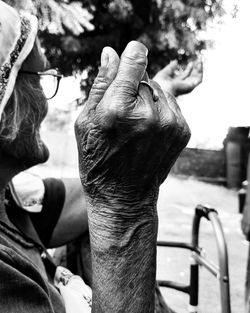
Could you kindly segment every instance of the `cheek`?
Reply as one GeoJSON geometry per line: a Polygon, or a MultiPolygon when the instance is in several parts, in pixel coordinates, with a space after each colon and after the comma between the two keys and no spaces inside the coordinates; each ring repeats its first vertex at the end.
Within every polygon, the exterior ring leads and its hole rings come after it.
{"type": "Polygon", "coordinates": [[[44,99],[42,105],[41,103],[42,107],[42,114],[40,123],[43,121],[46,116],[48,112],[48,103],[46,99],[44,99]]]}
{"type": "Polygon", "coordinates": [[[46,116],[48,112],[48,103],[43,94],[40,95],[42,96],[36,99],[36,103],[33,106],[31,114],[32,115],[35,117],[34,126],[36,130],[40,127],[40,125],[46,116]]]}
{"type": "MultiPolygon", "coordinates": [[[[40,127],[41,122],[42,122],[47,114],[48,110],[48,103],[46,99],[42,88],[38,79],[37,81],[33,82],[36,92],[33,94],[30,100],[31,105],[30,110],[30,117],[34,116],[33,123],[35,130],[40,127]]],[[[32,121],[32,117],[30,120],[32,121]]]]}

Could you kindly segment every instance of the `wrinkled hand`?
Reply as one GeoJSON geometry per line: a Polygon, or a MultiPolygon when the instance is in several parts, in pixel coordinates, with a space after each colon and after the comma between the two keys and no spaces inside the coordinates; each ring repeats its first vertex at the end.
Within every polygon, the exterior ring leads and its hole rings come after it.
{"type": "Polygon", "coordinates": [[[105,199],[118,199],[124,202],[137,198],[141,200],[153,191],[157,194],[159,186],[166,177],[171,167],[181,151],[188,142],[190,135],[189,129],[174,98],[169,94],[164,95],[158,84],[152,81],[150,83],[158,94],[159,100],[154,103],[150,88],[139,81],[146,79],[147,55],[147,48],[139,42],[129,42],[120,59],[112,48],[106,47],[103,51],[101,58],[101,67],[92,87],[88,100],[76,122],[75,129],[79,153],[80,176],[86,193],[92,200],[105,201],[105,199]]]}
{"type": "Polygon", "coordinates": [[[169,92],[176,97],[185,94],[190,93],[194,89],[202,82],[203,74],[203,66],[201,61],[192,62],[188,64],[188,65],[184,71],[178,71],[177,69],[178,65],[177,61],[172,61],[165,67],[155,75],[154,80],[160,85],[164,92],[169,92]]]}

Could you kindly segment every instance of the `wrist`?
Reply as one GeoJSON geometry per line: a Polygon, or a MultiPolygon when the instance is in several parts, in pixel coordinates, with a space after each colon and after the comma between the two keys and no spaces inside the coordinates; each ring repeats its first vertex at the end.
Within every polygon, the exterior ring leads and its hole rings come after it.
{"type": "Polygon", "coordinates": [[[127,210],[129,211],[134,208],[141,208],[154,207],[157,201],[159,192],[159,187],[157,184],[153,184],[145,183],[144,185],[136,184],[131,185],[126,182],[126,183],[119,184],[114,182],[110,182],[103,184],[97,182],[94,184],[87,184],[82,181],[84,192],[87,200],[89,204],[92,209],[99,210],[96,208],[106,208],[114,212],[117,212],[117,207],[121,208],[121,211],[127,210]]]}
{"type": "Polygon", "coordinates": [[[132,207],[126,205],[126,211],[124,207],[115,207],[99,207],[89,208],[89,221],[91,248],[93,276],[93,312],[100,312],[100,308],[107,307],[106,312],[117,312],[118,310],[122,312],[153,312],[154,308],[154,293],[156,274],[156,245],[158,225],[157,215],[155,206],[152,208],[140,206],[141,214],[135,214],[132,207]],[[116,294],[115,300],[112,294],[116,294]],[[127,212],[127,217],[124,213],[127,212]]]}
{"type": "Polygon", "coordinates": [[[125,246],[126,248],[134,235],[142,232],[149,238],[156,235],[157,231],[158,219],[156,205],[157,196],[143,199],[139,202],[132,200],[123,200],[116,196],[113,197],[105,200],[105,201],[98,199],[93,200],[88,198],[88,214],[91,243],[92,248],[105,252],[110,250],[110,247],[114,247],[123,251],[125,246]]]}

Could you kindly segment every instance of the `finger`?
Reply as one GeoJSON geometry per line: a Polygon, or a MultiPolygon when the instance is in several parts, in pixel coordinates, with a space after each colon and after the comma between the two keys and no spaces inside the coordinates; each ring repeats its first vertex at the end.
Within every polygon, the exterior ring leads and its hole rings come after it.
{"type": "Polygon", "coordinates": [[[192,63],[191,61],[187,66],[185,70],[181,73],[180,72],[179,78],[183,80],[184,79],[185,79],[190,76],[191,73],[193,69],[194,65],[193,61],[192,63]]]}
{"type": "Polygon", "coordinates": [[[91,106],[91,107],[95,106],[100,102],[104,95],[106,91],[115,78],[117,74],[119,63],[119,57],[116,52],[115,50],[110,47],[105,47],[102,52],[101,57],[101,65],[97,76],[95,79],[93,84],[89,95],[88,102],[91,106]]]}
{"type": "Polygon", "coordinates": [[[197,70],[199,73],[203,73],[203,62],[201,58],[199,58],[196,62],[195,66],[197,70]]]}
{"type": "Polygon", "coordinates": [[[147,58],[148,50],[144,45],[140,43],[135,41],[131,41],[126,47],[124,51],[121,56],[120,64],[119,65],[118,72],[115,79],[116,84],[127,89],[128,87],[132,89],[131,92],[137,93],[139,84],[143,77],[145,73],[147,65],[147,58]]]}
{"type": "MultiPolygon", "coordinates": [[[[152,90],[148,85],[141,83],[139,84],[138,93],[139,97],[144,101],[141,102],[145,104],[143,105],[148,105],[153,106],[153,97],[152,90]]],[[[149,83],[150,84],[149,78],[147,78],[148,80],[143,79],[143,81],[145,81],[149,83]]]]}
{"type": "MultiPolygon", "coordinates": [[[[182,113],[174,97],[169,93],[168,92],[164,93],[160,86],[154,81],[151,81],[150,83],[151,85],[157,93],[159,97],[159,103],[160,107],[163,103],[164,105],[164,109],[165,113],[162,114],[168,114],[170,113],[167,113],[169,109],[177,115],[182,113]]],[[[161,110],[163,110],[162,108],[161,110]]]]}
{"type": "Polygon", "coordinates": [[[165,94],[161,88],[156,82],[151,80],[150,83],[152,87],[156,92],[159,98],[158,101],[154,102],[154,106],[156,107],[159,112],[160,118],[162,125],[164,125],[168,123],[172,118],[174,113],[176,113],[175,107],[167,100],[168,94],[168,93],[165,94]]]}
{"type": "MultiPolygon", "coordinates": [[[[148,75],[146,71],[140,83],[139,88],[140,90],[140,86],[143,85],[149,89],[150,91],[150,93],[152,97],[152,99],[154,102],[157,101],[158,95],[156,91],[151,85],[150,82],[152,80],[150,80],[148,75]],[[145,83],[145,82],[149,84],[148,85],[146,84],[145,83]]],[[[140,93],[138,89],[139,95],[140,93]]]]}
{"type": "Polygon", "coordinates": [[[170,77],[174,76],[176,69],[177,71],[178,64],[177,60],[174,60],[172,61],[166,66],[161,70],[163,74],[164,73],[165,75],[172,76],[170,77]]]}
{"type": "Polygon", "coordinates": [[[197,82],[198,84],[202,82],[203,76],[203,63],[200,59],[199,61],[197,61],[193,70],[191,74],[192,75],[194,74],[197,78],[197,82]]]}
{"type": "MultiPolygon", "coordinates": [[[[152,81],[151,82],[152,87],[157,91],[157,93],[159,96],[159,100],[154,103],[158,111],[158,115],[160,123],[163,127],[167,127],[175,132],[179,133],[181,139],[184,147],[190,139],[190,130],[182,114],[181,110],[178,105],[175,98],[169,93],[164,93],[160,87],[156,82],[152,81]]],[[[175,150],[175,146],[170,149],[175,150]]]]}
{"type": "Polygon", "coordinates": [[[196,88],[202,81],[203,77],[203,66],[201,61],[198,61],[193,67],[193,68],[189,76],[184,79],[179,81],[178,88],[177,87],[178,94],[185,94],[190,92],[196,88]]]}
{"type": "MultiPolygon", "coordinates": [[[[139,85],[138,92],[139,96],[143,99],[144,102],[150,101],[151,103],[152,97],[152,92],[149,87],[145,84],[140,83],[139,85]]],[[[148,82],[150,85],[150,80],[148,75],[146,71],[143,76],[141,81],[148,82]]]]}

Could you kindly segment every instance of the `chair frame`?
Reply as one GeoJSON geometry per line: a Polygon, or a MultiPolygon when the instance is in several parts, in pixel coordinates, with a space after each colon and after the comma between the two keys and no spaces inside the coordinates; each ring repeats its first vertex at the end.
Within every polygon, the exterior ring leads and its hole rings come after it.
{"type": "Polygon", "coordinates": [[[218,212],[214,209],[203,205],[197,205],[193,219],[192,230],[191,243],[184,242],[164,241],[158,241],[156,246],[164,247],[168,247],[186,249],[191,251],[190,276],[189,286],[177,282],[162,280],[158,281],[159,286],[171,288],[185,293],[189,295],[189,302],[188,313],[198,313],[199,279],[199,266],[204,266],[212,275],[216,277],[219,282],[220,287],[221,309],[221,313],[231,313],[230,294],[230,289],[227,246],[221,222],[218,216],[218,212]],[[215,237],[218,250],[218,260],[219,266],[215,265],[202,254],[202,248],[199,247],[199,238],[200,222],[203,217],[211,223],[215,237]]]}

